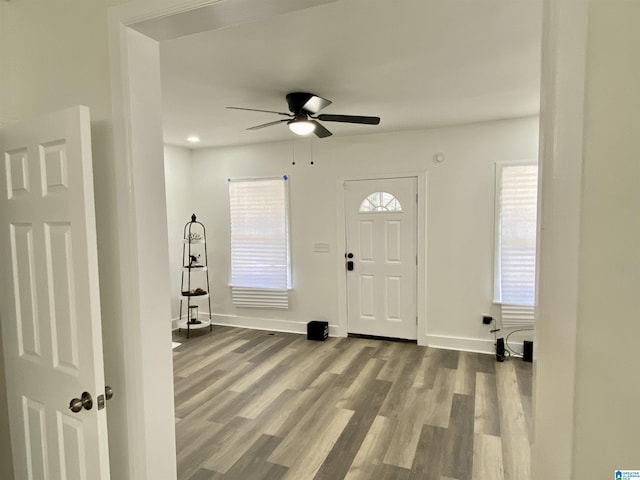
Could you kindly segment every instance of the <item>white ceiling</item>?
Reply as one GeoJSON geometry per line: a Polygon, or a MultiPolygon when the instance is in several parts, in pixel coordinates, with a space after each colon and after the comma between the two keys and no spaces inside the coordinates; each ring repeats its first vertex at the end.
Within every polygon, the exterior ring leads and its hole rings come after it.
{"type": "Polygon", "coordinates": [[[381,116],[380,126],[323,123],[337,136],[422,128],[538,114],[539,109],[541,27],[541,0],[341,0],[277,16],[160,42],[165,143],[194,147],[185,140],[192,133],[201,137],[200,147],[235,145],[289,139],[294,135],[282,124],[256,131],[245,131],[249,127],[282,118],[274,114],[227,110],[226,105],[288,112],[284,94],[293,91],[313,92],[334,102],[321,113],[381,116]]]}

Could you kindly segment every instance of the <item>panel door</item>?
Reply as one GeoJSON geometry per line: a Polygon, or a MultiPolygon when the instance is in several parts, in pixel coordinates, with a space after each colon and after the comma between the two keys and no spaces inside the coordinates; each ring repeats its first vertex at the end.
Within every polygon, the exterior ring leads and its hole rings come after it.
{"type": "Polygon", "coordinates": [[[15,477],[21,479],[109,479],[106,416],[106,409],[98,407],[97,397],[105,391],[103,364],[93,188],[89,110],[85,107],[75,107],[0,130],[0,147],[2,162],[0,170],[0,205],[1,297],[0,306],[15,477]],[[71,398],[81,398],[84,391],[92,396],[94,405],[75,414],[69,408],[71,398]]]}
{"type": "Polygon", "coordinates": [[[353,270],[347,270],[347,328],[350,333],[409,339],[417,339],[416,295],[417,269],[416,245],[417,181],[415,177],[351,181],[345,183],[345,200],[347,247],[345,262],[353,262],[353,270]]]}

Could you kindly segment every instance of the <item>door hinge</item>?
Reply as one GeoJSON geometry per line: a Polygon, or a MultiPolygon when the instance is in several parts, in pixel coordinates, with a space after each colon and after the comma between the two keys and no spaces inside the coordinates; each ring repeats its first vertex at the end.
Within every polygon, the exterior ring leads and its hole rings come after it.
{"type": "Polygon", "coordinates": [[[416,204],[420,203],[418,201],[418,193],[416,193],[416,204]]]}

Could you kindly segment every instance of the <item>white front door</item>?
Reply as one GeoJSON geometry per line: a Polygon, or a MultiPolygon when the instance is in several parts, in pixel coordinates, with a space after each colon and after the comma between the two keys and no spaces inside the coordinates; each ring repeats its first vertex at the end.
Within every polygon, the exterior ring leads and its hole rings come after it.
{"type": "Polygon", "coordinates": [[[416,296],[417,258],[416,247],[417,178],[413,177],[351,181],[345,182],[345,199],[347,250],[345,261],[347,268],[347,330],[351,333],[408,339],[417,339],[416,296]]]}
{"type": "Polygon", "coordinates": [[[75,107],[0,130],[0,150],[2,154],[0,185],[1,317],[15,479],[76,479],[107,480],[109,476],[106,412],[102,401],[105,389],[103,367],[89,112],[87,107],[75,107]],[[70,400],[80,398],[92,396],[92,406],[86,400],[77,413],[70,411],[70,400]]]}

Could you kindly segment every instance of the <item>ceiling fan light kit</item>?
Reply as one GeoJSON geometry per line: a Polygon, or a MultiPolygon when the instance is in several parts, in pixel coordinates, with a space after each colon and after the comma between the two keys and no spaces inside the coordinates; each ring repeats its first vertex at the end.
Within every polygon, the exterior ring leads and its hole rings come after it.
{"type": "Polygon", "coordinates": [[[287,113],[274,111],[239,107],[226,107],[229,109],[255,111],[275,114],[288,117],[288,119],[282,119],[248,128],[247,130],[256,130],[286,122],[290,130],[297,135],[307,135],[313,132],[319,138],[325,138],[333,134],[321,124],[317,120],[323,121],[360,124],[373,125],[377,125],[381,122],[379,117],[328,114],[317,115],[319,111],[333,102],[311,93],[301,92],[293,92],[286,95],[286,100],[291,113],[287,113]]]}
{"type": "Polygon", "coordinates": [[[299,120],[296,119],[288,121],[288,125],[289,129],[295,134],[304,136],[314,132],[316,127],[315,124],[307,120],[299,120]]]}

